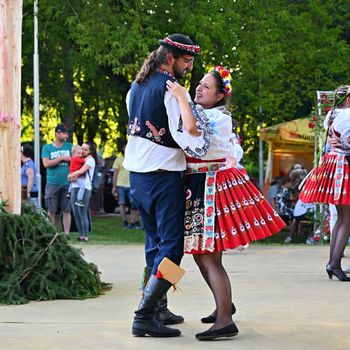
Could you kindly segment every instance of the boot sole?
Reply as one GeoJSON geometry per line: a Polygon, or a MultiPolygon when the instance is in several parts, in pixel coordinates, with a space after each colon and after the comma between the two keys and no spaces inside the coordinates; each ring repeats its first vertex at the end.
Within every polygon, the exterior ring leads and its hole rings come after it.
{"type": "Polygon", "coordinates": [[[181,335],[181,333],[155,333],[147,332],[143,330],[136,329],[132,329],[132,335],[138,337],[146,337],[147,335],[153,337],[176,337],[181,335]]]}

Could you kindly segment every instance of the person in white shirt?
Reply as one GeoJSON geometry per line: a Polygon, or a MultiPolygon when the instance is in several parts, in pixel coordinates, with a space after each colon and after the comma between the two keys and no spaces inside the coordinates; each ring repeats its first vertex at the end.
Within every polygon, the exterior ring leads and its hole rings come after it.
{"type": "Polygon", "coordinates": [[[179,266],[183,255],[183,225],[185,200],[182,175],[186,167],[184,151],[190,152],[199,157],[206,153],[210,138],[210,130],[204,119],[199,126],[194,118],[181,115],[179,105],[172,93],[166,90],[166,81],[170,79],[175,82],[192,69],[194,58],[200,51],[199,46],[194,45],[190,38],[181,34],[173,34],[160,41],[160,46],[148,56],[136,77],[127,96],[127,107],[129,116],[128,137],[123,166],[130,171],[130,189],[132,198],[140,213],[146,234],[145,255],[149,275],[139,307],[136,311],[131,333],[136,336],[148,335],[158,337],[167,337],[178,336],[182,333],[163,324],[184,322],[182,317],[175,317],[175,321],[169,318],[165,320],[156,318],[157,306],[165,296],[172,284],[159,274],[158,265],[166,257],[179,266]]]}
{"type": "Polygon", "coordinates": [[[77,227],[79,235],[78,240],[86,243],[89,239],[89,231],[90,223],[89,204],[91,196],[92,190],[92,181],[96,165],[98,161],[95,146],[93,142],[84,142],[82,145],[82,154],[85,159],[85,163],[80,169],[73,172],[68,176],[68,180],[71,181],[72,187],[71,198],[70,196],[72,210],[77,227]],[[79,206],[75,205],[77,198],[79,190],[79,186],[75,181],[78,177],[83,175],[84,184],[85,189],[82,201],[83,205],[79,206]]]}
{"type": "Polygon", "coordinates": [[[194,102],[189,109],[186,97],[186,89],[168,80],[168,87],[178,99],[182,116],[193,115],[198,121],[207,119],[211,127],[211,135],[209,147],[206,153],[199,158],[187,151],[187,166],[185,182],[186,196],[186,205],[184,229],[185,241],[184,252],[192,255],[202,275],[212,292],[215,300],[216,308],[215,312],[211,315],[202,319],[202,323],[215,323],[206,331],[196,334],[197,340],[211,340],[223,337],[231,337],[238,334],[238,329],[232,320],[232,314],[236,311],[233,302],[230,281],[222,262],[222,254],[225,250],[238,248],[256,240],[268,237],[280,231],[285,225],[282,219],[266,200],[260,192],[245,176],[242,172],[234,167],[227,166],[227,158],[238,156],[231,141],[232,119],[231,114],[225,107],[231,92],[231,76],[229,71],[221,66],[217,66],[204,76],[197,87],[194,102]]]}
{"type": "Polygon", "coordinates": [[[341,262],[350,234],[349,228],[350,224],[350,166],[350,89],[350,85],[342,85],[335,90],[334,97],[334,105],[331,111],[327,114],[324,125],[327,129],[327,140],[320,163],[311,171],[310,175],[305,182],[299,196],[302,201],[306,203],[326,203],[335,205],[337,213],[337,220],[333,229],[331,238],[329,260],[326,266],[326,271],[330,280],[334,276],[339,280],[343,282],[350,282],[350,277],[347,276],[342,269],[341,262]]]}

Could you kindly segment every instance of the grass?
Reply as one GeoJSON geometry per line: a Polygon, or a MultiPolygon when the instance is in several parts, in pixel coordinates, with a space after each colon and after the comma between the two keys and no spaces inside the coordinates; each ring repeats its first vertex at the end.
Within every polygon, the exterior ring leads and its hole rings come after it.
{"type": "MultiPolygon", "coordinates": [[[[108,215],[104,216],[96,216],[92,217],[93,231],[89,237],[89,244],[96,244],[119,245],[136,244],[144,244],[144,238],[145,234],[143,230],[125,229],[123,227],[123,223],[119,216],[113,216],[108,215]]],[[[284,230],[264,240],[252,243],[255,245],[282,245],[288,234],[289,228],[287,226],[284,230]]],[[[305,240],[297,242],[303,244],[305,240]]]]}
{"type": "Polygon", "coordinates": [[[145,234],[143,230],[127,229],[123,228],[123,222],[119,216],[92,216],[92,224],[93,230],[89,237],[89,243],[94,244],[124,245],[129,244],[144,244],[144,238],[145,234]]]}

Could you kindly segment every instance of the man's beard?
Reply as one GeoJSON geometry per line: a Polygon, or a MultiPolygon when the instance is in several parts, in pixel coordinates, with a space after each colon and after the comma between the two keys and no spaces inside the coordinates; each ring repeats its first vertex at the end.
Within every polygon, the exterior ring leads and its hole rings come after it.
{"type": "Polygon", "coordinates": [[[173,69],[173,74],[176,79],[179,80],[183,78],[186,72],[185,70],[185,72],[181,71],[180,72],[174,64],[173,69]]]}

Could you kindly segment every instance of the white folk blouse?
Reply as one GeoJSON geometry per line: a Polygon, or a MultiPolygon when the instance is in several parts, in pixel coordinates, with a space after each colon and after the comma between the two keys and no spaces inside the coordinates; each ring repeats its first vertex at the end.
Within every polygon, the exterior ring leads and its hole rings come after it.
{"type": "MultiPolygon", "coordinates": [[[[170,91],[165,92],[164,102],[169,120],[169,127],[172,137],[181,148],[179,149],[171,148],[160,145],[141,137],[129,135],[127,145],[125,151],[125,159],[123,165],[127,170],[142,173],[155,171],[161,169],[171,171],[184,171],[186,167],[185,151],[188,156],[203,159],[212,159],[233,157],[235,153],[234,145],[229,141],[232,129],[232,124],[231,117],[218,108],[205,110],[199,105],[195,106],[191,101],[189,94],[187,96],[192,105],[192,109],[197,120],[198,130],[202,133],[198,137],[190,135],[182,126],[180,108],[176,99],[170,91]]],[[[129,112],[129,92],[126,101],[127,107],[129,112]]]]}

